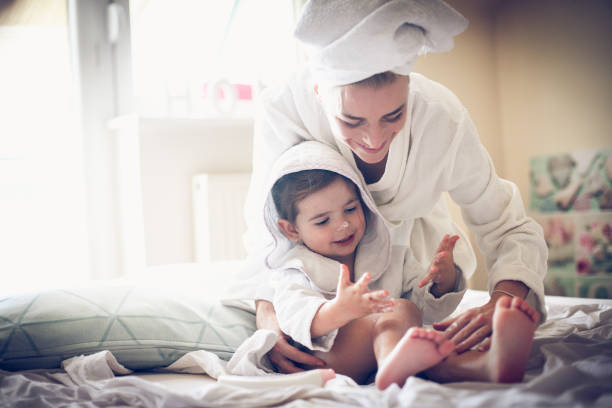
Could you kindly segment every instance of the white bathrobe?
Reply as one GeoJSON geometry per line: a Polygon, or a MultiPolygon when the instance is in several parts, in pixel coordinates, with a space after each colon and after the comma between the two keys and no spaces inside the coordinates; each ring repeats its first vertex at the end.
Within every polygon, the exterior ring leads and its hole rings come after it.
{"type": "MultiPolygon", "coordinates": [[[[475,235],[477,245],[485,255],[489,292],[502,280],[521,281],[531,289],[527,300],[540,312],[543,321],[545,315],[543,280],[546,272],[547,250],[541,227],[526,215],[519,191],[514,184],[497,176],[489,155],[481,143],[474,125],[466,109],[452,92],[443,86],[417,73],[411,73],[407,106],[406,126],[392,141],[384,175],[378,182],[367,186],[384,218],[391,227],[392,245],[410,248],[414,261],[426,269],[444,233],[459,234],[461,238],[455,247],[455,260],[467,279],[473,272],[477,263],[467,237],[452,221],[441,194],[446,191],[461,208],[464,220],[475,235]]],[[[272,240],[263,222],[262,209],[268,192],[265,187],[273,163],[287,148],[307,140],[317,140],[338,150],[353,169],[357,169],[351,150],[334,136],[328,120],[313,91],[313,84],[307,69],[292,77],[282,86],[268,89],[262,94],[256,120],[254,142],[253,171],[245,212],[248,228],[244,241],[250,260],[248,272],[255,282],[260,282],[267,269],[262,256],[270,251],[272,240]]],[[[272,300],[275,293],[267,286],[260,286],[252,298],[272,300]]],[[[396,288],[384,287],[392,292],[396,288]]]]}
{"type": "MultiPolygon", "coordinates": [[[[409,246],[392,244],[390,229],[377,207],[371,194],[366,188],[362,175],[353,169],[344,157],[334,148],[316,141],[306,141],[290,148],[279,157],[272,168],[267,187],[269,191],[276,180],[286,174],[302,170],[323,169],[342,174],[359,187],[366,214],[366,231],[357,248],[354,269],[354,282],[368,271],[373,277],[369,286],[371,290],[387,289],[392,298],[402,297],[413,301],[421,311],[425,320],[431,322],[446,317],[457,307],[465,291],[465,280],[461,272],[457,276],[456,290],[437,298],[430,293],[431,283],[422,288],[418,288],[418,282],[426,275],[427,269],[415,259],[409,246]]],[[[329,351],[337,334],[337,330],[312,340],[310,330],[313,318],[322,304],[335,296],[339,276],[340,264],[336,261],[313,252],[302,244],[295,244],[284,235],[277,226],[278,216],[271,194],[269,193],[264,209],[266,227],[272,236],[274,243],[265,260],[268,270],[263,284],[275,288],[272,300],[281,330],[294,340],[311,349],[329,351]]]]}

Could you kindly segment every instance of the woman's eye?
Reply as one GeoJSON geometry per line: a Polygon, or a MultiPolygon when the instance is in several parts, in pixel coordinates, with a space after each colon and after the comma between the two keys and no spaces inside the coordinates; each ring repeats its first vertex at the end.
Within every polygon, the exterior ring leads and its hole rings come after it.
{"type": "Polygon", "coordinates": [[[386,118],[386,121],[391,122],[395,122],[399,120],[402,116],[402,112],[399,113],[394,116],[386,118]]]}
{"type": "Polygon", "coordinates": [[[328,221],[328,219],[323,219],[325,220],[322,220],[318,222],[315,223],[315,225],[320,226],[325,225],[328,221]]]}
{"type": "Polygon", "coordinates": [[[361,123],[362,122],[347,122],[343,120],[340,119],[340,122],[345,126],[350,128],[354,128],[358,127],[361,123]]]}

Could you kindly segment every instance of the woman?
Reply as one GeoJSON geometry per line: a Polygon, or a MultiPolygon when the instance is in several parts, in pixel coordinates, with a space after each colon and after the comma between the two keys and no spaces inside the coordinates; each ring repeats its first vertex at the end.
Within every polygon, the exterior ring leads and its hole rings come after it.
{"type": "MultiPolygon", "coordinates": [[[[255,131],[253,173],[246,211],[249,228],[245,240],[256,275],[267,272],[263,263],[256,260],[270,241],[265,239],[261,208],[265,200],[264,181],[272,164],[281,153],[291,146],[306,140],[316,140],[334,147],[360,172],[380,211],[392,227],[392,244],[410,246],[414,264],[427,265],[444,234],[461,234],[455,250],[455,261],[459,271],[455,289],[460,292],[475,267],[475,259],[466,237],[452,222],[441,195],[446,191],[461,208],[464,218],[486,258],[490,296],[490,301],[457,317],[433,325],[456,344],[456,353],[443,363],[444,369],[431,375],[441,381],[458,377],[481,379],[467,367],[475,354],[464,352],[478,345],[481,351],[487,350],[491,342],[493,312],[498,299],[506,295],[525,299],[544,317],[543,278],[545,274],[547,251],[541,228],[525,214],[521,198],[515,185],[499,178],[466,110],[453,93],[441,85],[410,71],[418,55],[427,51],[442,52],[452,49],[453,37],[465,29],[468,21],[442,1],[397,0],[361,1],[332,0],[311,0],[305,6],[295,31],[296,38],[312,47],[310,67],[297,74],[282,87],[268,90],[263,96],[255,131]]],[[[291,346],[289,340],[280,332],[271,302],[272,294],[261,289],[257,294],[257,327],[275,329],[280,335],[277,344],[268,356],[280,372],[298,371],[296,364],[316,365],[321,362],[291,346]]],[[[432,276],[426,274],[422,283],[428,283],[432,276]]]]}

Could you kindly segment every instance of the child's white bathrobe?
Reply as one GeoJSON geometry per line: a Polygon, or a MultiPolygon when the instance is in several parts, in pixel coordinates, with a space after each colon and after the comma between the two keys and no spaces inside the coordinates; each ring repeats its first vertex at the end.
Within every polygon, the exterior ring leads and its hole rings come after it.
{"type": "MultiPolygon", "coordinates": [[[[452,92],[443,86],[417,73],[411,73],[407,103],[406,126],[392,141],[384,175],[378,182],[367,186],[379,210],[391,228],[392,245],[409,247],[416,262],[427,267],[442,237],[448,233],[462,236],[455,248],[455,260],[467,279],[475,269],[475,257],[466,235],[453,223],[441,193],[447,192],[462,209],[463,219],[474,234],[478,247],[485,255],[489,292],[502,280],[521,281],[531,289],[527,299],[540,313],[543,320],[545,315],[543,281],[547,268],[547,250],[541,227],[526,215],[519,191],[514,184],[498,177],[488,154],[482,145],[474,125],[466,109],[452,92]]],[[[256,117],[252,177],[245,212],[248,228],[244,240],[249,256],[248,276],[256,283],[264,280],[267,272],[262,256],[269,252],[272,240],[263,222],[262,210],[268,191],[265,186],[273,164],[282,153],[292,146],[308,140],[317,140],[339,151],[352,168],[358,170],[351,150],[340,139],[335,119],[328,119],[313,90],[313,82],[307,69],[297,73],[280,86],[268,88],[261,96],[259,110],[256,117]]],[[[264,284],[252,298],[272,300],[274,291],[264,284]]]]}
{"type": "MultiPolygon", "coordinates": [[[[404,245],[393,245],[389,228],[376,206],[370,192],[366,188],[361,174],[355,171],[338,151],[320,142],[309,141],[294,146],[281,155],[272,168],[268,186],[270,191],[275,181],[286,174],[302,170],[323,169],[342,174],[359,187],[366,216],[366,231],[356,250],[354,270],[354,282],[367,272],[371,273],[372,279],[369,286],[372,290],[387,289],[392,298],[404,297],[415,303],[424,315],[424,320],[431,322],[446,317],[457,307],[465,291],[465,280],[462,273],[458,274],[456,290],[436,299],[429,291],[431,283],[422,288],[418,288],[418,283],[426,274],[426,268],[414,258],[409,247],[404,245]]],[[[274,245],[265,260],[268,268],[265,284],[274,288],[273,302],[281,330],[294,340],[311,349],[327,351],[332,347],[337,330],[311,340],[310,329],[313,318],[324,301],[334,298],[339,276],[340,264],[336,261],[313,252],[303,245],[294,243],[285,236],[277,226],[278,216],[271,194],[268,195],[264,211],[266,225],[274,239],[274,245]]]]}

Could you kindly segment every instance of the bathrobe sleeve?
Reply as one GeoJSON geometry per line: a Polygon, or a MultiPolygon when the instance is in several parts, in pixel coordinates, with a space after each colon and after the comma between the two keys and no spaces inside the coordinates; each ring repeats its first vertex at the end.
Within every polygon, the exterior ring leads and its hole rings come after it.
{"type": "Polygon", "coordinates": [[[338,329],[327,334],[313,339],[310,333],[312,322],[318,310],[326,301],[325,297],[319,292],[313,289],[307,277],[300,271],[293,269],[289,269],[279,272],[282,275],[275,286],[273,301],[280,329],[294,340],[311,350],[328,352],[333,345],[338,329]]]}
{"type": "MultiPolygon", "coordinates": [[[[260,96],[255,117],[253,147],[253,156],[252,173],[244,210],[244,214],[247,230],[243,237],[243,243],[248,254],[250,269],[249,273],[257,280],[259,275],[266,272],[264,262],[265,254],[269,253],[273,244],[273,239],[266,227],[264,221],[263,210],[266,199],[269,192],[266,185],[272,167],[277,158],[290,147],[303,141],[312,139],[304,121],[304,115],[313,109],[308,109],[301,105],[309,106],[308,102],[297,103],[302,99],[300,78],[292,78],[284,85],[267,89],[260,96]]],[[[271,301],[273,296],[273,286],[260,286],[255,293],[255,299],[262,299],[271,301]]]]}
{"type": "Polygon", "coordinates": [[[448,190],[453,200],[460,205],[464,221],[475,234],[476,243],[485,256],[488,279],[489,292],[492,292],[498,282],[505,280],[520,281],[530,288],[527,300],[545,317],[543,280],[547,269],[547,248],[540,225],[527,215],[519,192],[516,185],[497,176],[492,162],[487,152],[481,144],[474,125],[465,108],[457,127],[457,131],[445,158],[448,190]]]}

